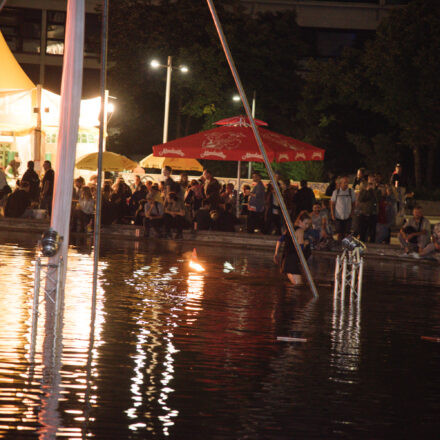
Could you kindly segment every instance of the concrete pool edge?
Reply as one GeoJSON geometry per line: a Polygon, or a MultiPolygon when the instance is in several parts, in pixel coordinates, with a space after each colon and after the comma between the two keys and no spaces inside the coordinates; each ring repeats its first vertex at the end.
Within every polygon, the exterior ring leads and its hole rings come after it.
{"type": "MultiPolygon", "coordinates": [[[[273,252],[277,240],[277,236],[270,235],[252,234],[241,232],[232,233],[216,231],[200,231],[195,235],[188,231],[184,231],[182,242],[204,245],[217,245],[269,252],[273,252]]],[[[385,245],[379,244],[368,244],[365,255],[367,259],[376,258],[387,260],[397,260],[418,263],[436,265],[438,266],[439,262],[435,260],[423,259],[418,259],[406,256],[401,256],[401,250],[399,246],[394,244],[385,245]]],[[[0,230],[4,231],[34,233],[36,234],[41,233],[49,227],[49,223],[47,220],[25,219],[14,219],[0,218],[0,230]]],[[[130,240],[144,241],[143,231],[142,227],[131,225],[111,225],[102,227],[102,237],[115,238],[123,238],[130,240]]],[[[336,256],[338,251],[314,251],[314,254],[326,256],[336,256]]],[[[73,233],[72,236],[87,236],[92,238],[91,234],[85,234],[73,233]]],[[[149,240],[159,240],[154,237],[149,240]]],[[[164,241],[174,241],[169,238],[164,241]]]]}

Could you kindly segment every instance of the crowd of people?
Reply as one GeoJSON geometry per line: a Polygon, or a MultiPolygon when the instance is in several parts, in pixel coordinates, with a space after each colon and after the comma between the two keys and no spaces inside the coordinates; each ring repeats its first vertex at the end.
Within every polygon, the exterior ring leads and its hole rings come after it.
{"type": "MultiPolygon", "coordinates": [[[[162,171],[160,182],[156,183],[150,180],[142,181],[138,175],[130,186],[122,177],[117,177],[115,181],[105,180],[102,188],[101,221],[103,225],[118,224],[131,224],[143,226],[145,237],[156,236],[160,238],[182,238],[183,229],[190,229],[194,235],[203,230],[231,232],[239,230],[249,233],[275,234],[279,236],[285,231],[284,222],[277,196],[271,183],[264,185],[260,173],[254,171],[251,185],[244,184],[239,193],[232,183],[222,184],[206,169],[200,178],[189,181],[187,173],[181,173],[176,179],[172,174],[172,169],[166,165],[162,171]]],[[[297,216],[307,214],[311,222],[304,230],[304,241],[312,248],[327,249],[350,234],[367,243],[390,243],[391,229],[402,223],[398,236],[403,251],[409,255],[425,256],[438,251],[439,247],[433,238],[440,228],[437,224],[432,236],[430,223],[423,215],[422,208],[416,205],[412,217],[403,223],[405,200],[413,195],[407,192],[402,168],[399,163],[388,182],[378,173],[367,173],[365,169],[359,169],[351,186],[347,175],[332,178],[323,197],[317,200],[313,191],[305,180],[301,181],[299,187],[291,184],[291,180],[276,174],[276,179],[289,213],[296,225],[302,224],[297,216]]],[[[42,178],[34,171],[34,163],[30,161],[24,174],[16,182],[16,187],[13,191],[7,183],[5,172],[0,168],[0,197],[5,217],[30,217],[35,209],[45,210],[50,217],[54,184],[54,172],[49,161],[44,161],[42,178]]],[[[96,174],[86,183],[82,176],[74,180],[72,201],[71,232],[84,232],[92,230],[96,203],[96,174]]]]}

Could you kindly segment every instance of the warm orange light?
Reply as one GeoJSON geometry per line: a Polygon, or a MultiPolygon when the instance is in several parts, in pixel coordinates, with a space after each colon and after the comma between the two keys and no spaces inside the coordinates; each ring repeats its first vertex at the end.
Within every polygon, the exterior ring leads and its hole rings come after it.
{"type": "Polygon", "coordinates": [[[192,260],[190,260],[189,264],[190,268],[196,271],[197,272],[201,272],[205,271],[204,267],[199,263],[192,260]]]}
{"type": "Polygon", "coordinates": [[[192,254],[192,256],[189,262],[189,267],[197,272],[201,272],[205,271],[204,267],[198,262],[198,260],[196,248],[194,248],[192,254]]]}

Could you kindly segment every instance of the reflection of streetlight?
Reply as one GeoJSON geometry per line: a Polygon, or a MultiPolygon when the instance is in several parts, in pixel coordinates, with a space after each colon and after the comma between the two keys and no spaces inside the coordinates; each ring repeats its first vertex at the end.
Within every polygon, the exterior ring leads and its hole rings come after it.
{"type": "Polygon", "coordinates": [[[173,67],[172,64],[172,57],[168,55],[167,65],[162,65],[156,60],[152,60],[150,64],[151,68],[166,68],[167,70],[166,90],[165,99],[164,127],[163,128],[163,143],[167,142],[168,136],[169,107],[170,99],[171,75],[172,69],[179,70],[183,73],[187,73],[189,69],[185,66],[173,67]]]}
{"type": "MultiPolygon", "coordinates": [[[[255,118],[256,106],[256,92],[254,89],[253,93],[252,106],[252,118],[255,118]]],[[[248,177],[250,180],[252,173],[252,162],[249,162],[248,165],[248,177]]],[[[241,97],[237,94],[235,94],[232,99],[236,102],[241,101],[241,97]]]]}

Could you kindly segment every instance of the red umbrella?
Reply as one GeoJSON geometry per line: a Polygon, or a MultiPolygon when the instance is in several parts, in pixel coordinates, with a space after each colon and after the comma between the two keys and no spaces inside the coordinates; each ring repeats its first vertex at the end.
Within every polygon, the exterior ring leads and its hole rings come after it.
{"type": "MultiPolygon", "coordinates": [[[[153,146],[154,156],[192,158],[218,160],[264,162],[251,128],[247,126],[228,126],[219,127],[181,138],[162,144],[153,146]]],[[[261,138],[266,149],[269,160],[278,162],[320,160],[324,159],[325,150],[321,149],[287,136],[282,135],[258,126],[261,138]]]]}
{"type": "MultiPolygon", "coordinates": [[[[236,116],[220,120],[214,123],[214,125],[218,125],[237,126],[251,127],[251,125],[248,117],[243,115],[238,115],[240,116],[236,116]]],[[[254,119],[256,125],[259,126],[268,126],[267,122],[256,119],[254,119]]]]}

